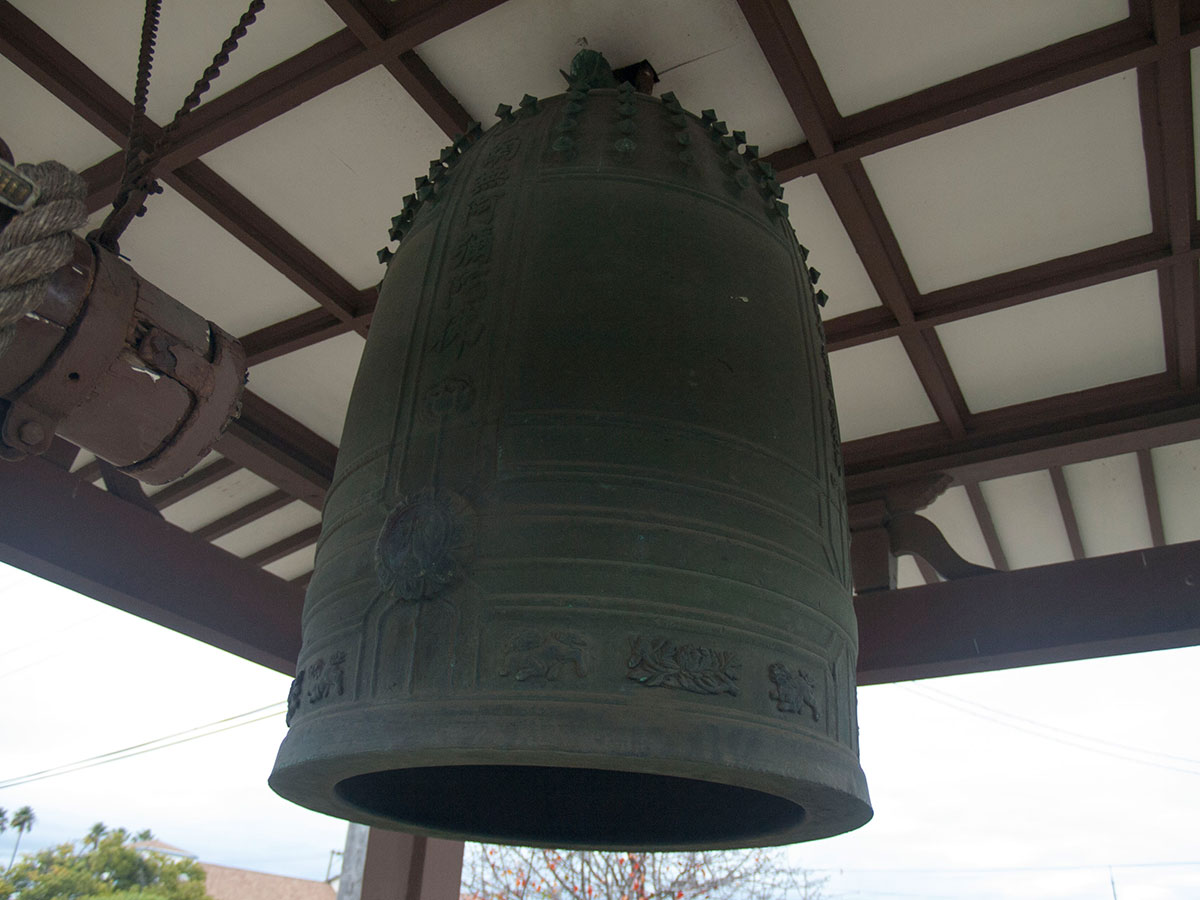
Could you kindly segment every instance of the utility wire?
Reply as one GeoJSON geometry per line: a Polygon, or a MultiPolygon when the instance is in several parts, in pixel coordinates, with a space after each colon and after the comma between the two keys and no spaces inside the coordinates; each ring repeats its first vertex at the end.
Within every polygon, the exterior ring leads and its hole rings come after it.
{"type": "Polygon", "coordinates": [[[284,711],[285,701],[259,708],[128,747],[6,780],[0,781],[0,790],[93,767],[166,748],[223,732],[278,716],[284,711]],[[254,718],[245,718],[267,712],[254,718]]]}
{"type": "Polygon", "coordinates": [[[925,685],[909,685],[919,693],[933,694],[1007,718],[1016,720],[1037,727],[1075,738],[1093,742],[1122,750],[1200,766],[1200,759],[1170,754],[1115,742],[1062,728],[1025,717],[925,685]]]}
{"type": "Polygon", "coordinates": [[[947,706],[963,713],[977,717],[996,724],[1039,737],[1045,740],[1110,757],[1147,766],[1196,776],[1200,776],[1200,770],[1168,765],[1119,753],[1044,733],[1016,723],[1007,721],[958,703],[927,694],[922,690],[909,686],[901,686],[931,702],[947,706]]]}
{"type": "Polygon", "coordinates": [[[886,874],[936,874],[969,875],[988,873],[1043,872],[1152,868],[1180,868],[1200,866],[1200,859],[1190,861],[1154,861],[1123,863],[1096,863],[1092,864],[1005,866],[991,867],[848,867],[842,866],[814,867],[804,867],[811,872],[830,872],[886,874]]]}

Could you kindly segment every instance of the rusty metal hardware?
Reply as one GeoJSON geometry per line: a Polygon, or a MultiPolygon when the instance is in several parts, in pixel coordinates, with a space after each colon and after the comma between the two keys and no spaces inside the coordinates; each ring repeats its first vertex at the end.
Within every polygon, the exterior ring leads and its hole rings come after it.
{"type": "Polygon", "coordinates": [[[0,457],[12,460],[47,450],[56,434],[94,453],[126,473],[152,485],[177,479],[203,457],[238,410],[246,375],[245,354],[235,339],[138,276],[131,267],[107,251],[76,238],[73,260],[54,274],[42,305],[18,323],[15,342],[0,359],[0,457]]]}

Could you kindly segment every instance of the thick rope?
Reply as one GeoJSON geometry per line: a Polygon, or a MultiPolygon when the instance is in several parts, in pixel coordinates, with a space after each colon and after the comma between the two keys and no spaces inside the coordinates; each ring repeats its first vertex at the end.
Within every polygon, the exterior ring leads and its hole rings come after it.
{"type": "Polygon", "coordinates": [[[81,176],[60,163],[51,161],[38,164],[20,164],[17,169],[40,186],[40,194],[35,207],[17,215],[0,232],[0,357],[4,354],[13,341],[16,323],[37,308],[43,299],[52,273],[70,261],[73,255],[73,230],[83,225],[87,219],[85,200],[88,186],[81,176]]]}

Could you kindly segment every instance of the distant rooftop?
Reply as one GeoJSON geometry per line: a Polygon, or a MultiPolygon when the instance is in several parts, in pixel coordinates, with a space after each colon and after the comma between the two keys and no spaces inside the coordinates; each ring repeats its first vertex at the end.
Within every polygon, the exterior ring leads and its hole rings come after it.
{"type": "MultiPolygon", "coordinates": [[[[215,900],[334,900],[337,891],[328,883],[223,866],[205,862],[199,862],[206,874],[206,892],[215,900]]],[[[146,841],[139,841],[132,845],[135,849],[152,851],[186,859],[198,859],[192,853],[161,841],[154,839],[146,841]]]]}

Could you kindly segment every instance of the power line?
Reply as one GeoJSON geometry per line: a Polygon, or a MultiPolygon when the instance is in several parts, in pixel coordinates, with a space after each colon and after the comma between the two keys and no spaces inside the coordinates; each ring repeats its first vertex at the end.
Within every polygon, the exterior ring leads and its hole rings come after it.
{"type": "Polygon", "coordinates": [[[927,694],[923,691],[911,686],[901,686],[905,689],[931,702],[947,706],[960,712],[980,718],[998,725],[1026,733],[1050,741],[1094,753],[1142,765],[1200,777],[1200,771],[1173,766],[1122,754],[1044,733],[1012,722],[1005,721],[987,713],[981,712],[955,702],[927,694]]]}
{"type": "Polygon", "coordinates": [[[1125,863],[1105,863],[1058,865],[1042,865],[981,867],[848,867],[840,866],[805,868],[812,872],[834,872],[888,874],[937,874],[970,875],[982,873],[1051,872],[1060,871],[1080,871],[1118,869],[1157,868],[1179,868],[1200,866],[1200,859],[1190,861],[1149,861],[1125,863]]]}
{"type": "Polygon", "coordinates": [[[174,746],[275,717],[284,712],[285,701],[266,706],[134,745],[10,779],[0,781],[0,790],[66,774],[174,746]],[[268,710],[272,711],[254,718],[245,718],[268,710]]]}
{"type": "Polygon", "coordinates": [[[1072,731],[1025,717],[972,700],[924,684],[919,686],[909,685],[920,693],[932,693],[957,702],[1051,731],[1123,750],[1192,764],[1200,766],[1200,759],[1176,755],[1120,743],[1072,731]]]}

